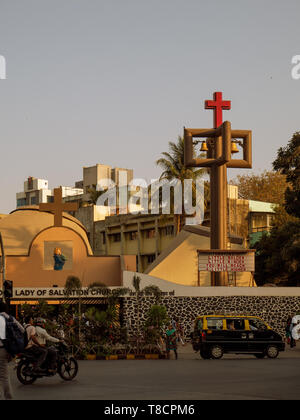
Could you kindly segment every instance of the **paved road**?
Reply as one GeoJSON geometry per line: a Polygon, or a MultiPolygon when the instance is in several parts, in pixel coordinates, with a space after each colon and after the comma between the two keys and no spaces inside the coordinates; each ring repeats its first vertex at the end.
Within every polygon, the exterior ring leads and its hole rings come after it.
{"type": "Polygon", "coordinates": [[[202,360],[188,349],[182,349],[180,360],[101,361],[81,361],[79,375],[72,383],[63,382],[58,376],[50,379],[42,379],[32,386],[24,387],[18,383],[13,372],[12,381],[16,399],[53,400],[65,399],[70,400],[163,400],[171,400],[260,399],[300,399],[300,349],[289,351],[276,360],[258,360],[251,356],[226,356],[221,361],[202,360]]]}

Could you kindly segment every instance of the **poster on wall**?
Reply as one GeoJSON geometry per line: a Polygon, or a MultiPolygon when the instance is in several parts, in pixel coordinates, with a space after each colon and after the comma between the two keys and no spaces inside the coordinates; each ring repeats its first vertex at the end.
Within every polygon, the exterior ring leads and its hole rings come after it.
{"type": "Polygon", "coordinates": [[[44,270],[61,271],[65,271],[72,270],[73,266],[73,241],[44,241],[44,270]]]}

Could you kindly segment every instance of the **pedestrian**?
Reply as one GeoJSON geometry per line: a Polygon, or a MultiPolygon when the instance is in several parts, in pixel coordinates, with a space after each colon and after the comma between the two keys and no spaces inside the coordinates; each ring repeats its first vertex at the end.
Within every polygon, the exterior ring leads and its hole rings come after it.
{"type": "Polygon", "coordinates": [[[177,325],[177,318],[174,317],[171,322],[173,329],[175,329],[176,331],[177,325]]]}
{"type": "Polygon", "coordinates": [[[167,331],[166,332],[166,350],[168,358],[170,357],[170,352],[171,350],[174,351],[175,356],[176,360],[178,359],[177,348],[177,339],[176,328],[175,330],[172,324],[170,324],[167,331]]]}
{"type": "MultiPolygon", "coordinates": [[[[4,400],[12,400],[13,398],[12,391],[10,383],[8,366],[11,359],[11,357],[4,347],[5,342],[6,338],[6,319],[9,318],[7,305],[4,304],[3,301],[0,301],[0,397],[4,398],[4,400]]],[[[13,318],[13,323],[14,321],[20,330],[20,331],[24,333],[23,327],[13,318]]]]}
{"type": "Polygon", "coordinates": [[[180,342],[184,347],[185,343],[183,339],[184,335],[184,330],[182,325],[177,319],[176,325],[177,337],[179,342],[180,342]]]}
{"type": "Polygon", "coordinates": [[[286,341],[288,345],[290,345],[292,336],[291,331],[291,329],[292,317],[289,317],[287,321],[285,330],[286,334],[286,341]]]}

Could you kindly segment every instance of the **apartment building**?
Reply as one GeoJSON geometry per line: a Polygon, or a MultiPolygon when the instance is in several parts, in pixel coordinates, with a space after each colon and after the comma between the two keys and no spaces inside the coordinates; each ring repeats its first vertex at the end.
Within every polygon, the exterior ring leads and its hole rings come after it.
{"type": "MultiPolygon", "coordinates": [[[[75,187],[62,186],[63,196],[64,201],[78,201],[81,203],[91,203],[89,191],[94,186],[101,185],[103,181],[108,179],[113,181],[118,187],[125,177],[129,184],[133,178],[133,169],[111,168],[109,165],[97,164],[95,166],[87,167],[83,167],[83,179],[75,183],[75,187]]],[[[16,194],[16,206],[17,208],[25,206],[36,205],[53,201],[53,189],[50,189],[48,180],[30,177],[24,182],[24,187],[23,191],[16,194]]],[[[110,212],[104,212],[105,216],[110,212]]]]}
{"type": "MultiPolygon", "coordinates": [[[[24,182],[24,190],[16,194],[16,206],[17,208],[25,206],[38,205],[41,203],[48,203],[53,202],[54,196],[53,190],[49,188],[48,180],[30,177],[24,182]]],[[[76,196],[77,198],[81,197],[83,193],[82,189],[63,186],[62,188],[63,194],[63,198],[76,196]]]]}
{"type": "Polygon", "coordinates": [[[145,271],[161,253],[165,249],[171,244],[176,235],[176,224],[173,216],[147,215],[135,215],[130,214],[126,215],[115,215],[94,223],[94,229],[90,236],[90,242],[93,246],[95,255],[136,255],[138,271],[141,272],[145,271]]]}

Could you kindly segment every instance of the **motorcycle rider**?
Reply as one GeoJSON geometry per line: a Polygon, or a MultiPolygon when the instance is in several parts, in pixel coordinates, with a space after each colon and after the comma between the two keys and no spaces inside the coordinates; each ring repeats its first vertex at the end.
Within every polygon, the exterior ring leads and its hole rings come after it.
{"type": "MultiPolygon", "coordinates": [[[[39,344],[46,348],[47,341],[48,342],[55,343],[59,343],[63,341],[61,340],[60,340],[48,334],[47,330],[45,328],[46,321],[42,318],[37,318],[35,322],[36,334],[39,344]]],[[[47,356],[49,363],[49,367],[48,371],[51,373],[55,373],[56,371],[57,357],[57,352],[55,348],[53,347],[48,347],[47,350],[47,356]]]]}
{"type": "Polygon", "coordinates": [[[25,350],[25,354],[26,353],[33,356],[36,360],[35,373],[39,374],[43,372],[41,366],[45,361],[47,357],[48,351],[44,346],[40,344],[37,338],[37,334],[33,319],[30,315],[25,318],[25,328],[28,338],[28,344],[25,350]]]}

